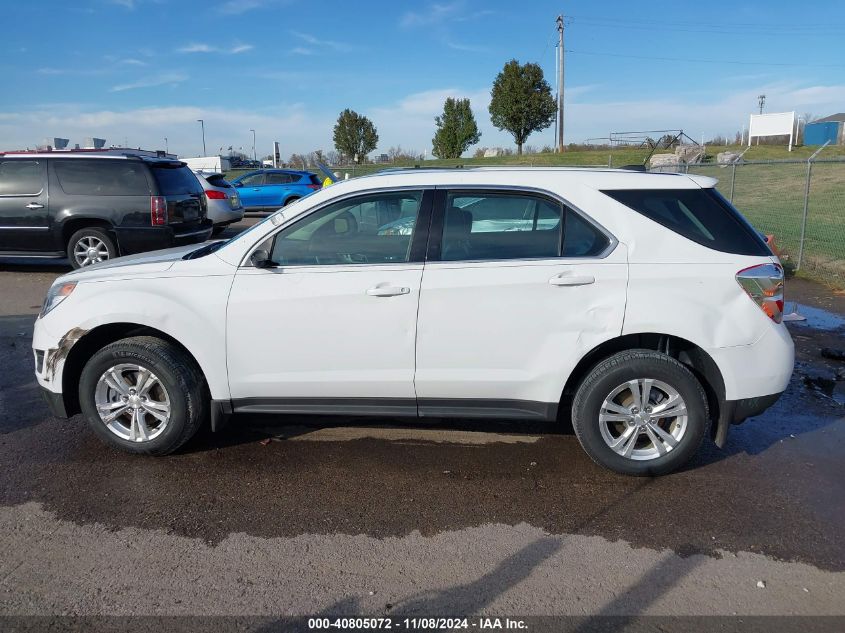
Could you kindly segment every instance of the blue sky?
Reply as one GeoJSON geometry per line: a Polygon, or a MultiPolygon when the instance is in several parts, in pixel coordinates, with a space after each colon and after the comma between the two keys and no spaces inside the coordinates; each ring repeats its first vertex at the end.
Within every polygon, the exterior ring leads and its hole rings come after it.
{"type": "MultiPolygon", "coordinates": [[[[338,113],[347,106],[371,117],[380,132],[379,152],[396,145],[429,153],[435,117],[446,96],[470,97],[482,132],[481,146],[513,146],[512,137],[491,127],[487,110],[491,81],[510,58],[541,63],[554,89],[556,14],[566,13],[566,141],[605,136],[612,131],[682,128],[694,137],[731,134],[744,126],[760,92],[767,94],[767,110],[827,115],[845,110],[845,3],[835,0],[800,3],[777,0],[687,2],[682,0],[641,2],[569,0],[565,2],[452,0],[433,2],[297,2],[281,0],[79,0],[68,2],[37,0],[7,6],[0,64],[5,84],[0,96],[0,149],[32,147],[47,137],[63,136],[80,143],[88,136],[103,136],[111,143],[158,149],[167,136],[170,150],[188,157],[202,152],[198,119],[205,119],[208,153],[232,146],[252,152],[252,127],[256,130],[259,154],[268,154],[273,140],[282,142],[282,154],[332,148],[331,130],[338,113]]],[[[551,128],[528,139],[535,147],[554,142],[551,128]]]]}

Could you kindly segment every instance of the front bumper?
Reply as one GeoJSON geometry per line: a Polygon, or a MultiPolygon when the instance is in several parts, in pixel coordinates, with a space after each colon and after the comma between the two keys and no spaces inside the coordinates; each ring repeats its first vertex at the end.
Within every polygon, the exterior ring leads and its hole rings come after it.
{"type": "Polygon", "coordinates": [[[213,227],[213,222],[205,218],[202,222],[193,224],[187,227],[174,228],[173,226],[117,228],[115,230],[121,255],[133,254],[204,242],[210,237],[213,227]]]}
{"type": "Polygon", "coordinates": [[[62,393],[56,393],[48,389],[42,385],[39,385],[42,397],[46,402],[51,414],[55,417],[62,418],[66,418],[70,417],[66,409],[64,398],[62,393]]]}

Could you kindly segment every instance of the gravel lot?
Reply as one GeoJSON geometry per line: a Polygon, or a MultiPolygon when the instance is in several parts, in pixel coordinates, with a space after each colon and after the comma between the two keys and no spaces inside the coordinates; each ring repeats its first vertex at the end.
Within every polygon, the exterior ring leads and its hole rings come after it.
{"type": "MultiPolygon", "coordinates": [[[[103,447],[80,419],[54,420],[40,400],[31,369],[30,330],[46,289],[66,268],[59,264],[24,265],[8,261],[0,266],[0,615],[310,615],[314,614],[425,615],[607,615],[788,614],[845,616],[845,486],[842,473],[845,433],[838,389],[810,389],[804,375],[833,375],[840,366],[819,356],[821,346],[845,347],[845,329],[790,325],[798,347],[799,367],[786,395],[768,413],[733,429],[726,451],[707,447],[685,471],[659,479],[626,479],[598,468],[583,454],[571,430],[559,426],[441,420],[428,423],[306,418],[236,419],[223,433],[203,435],[178,454],[167,458],[134,458],[103,447]]],[[[845,315],[845,298],[806,281],[790,280],[786,298],[845,315]]]]}

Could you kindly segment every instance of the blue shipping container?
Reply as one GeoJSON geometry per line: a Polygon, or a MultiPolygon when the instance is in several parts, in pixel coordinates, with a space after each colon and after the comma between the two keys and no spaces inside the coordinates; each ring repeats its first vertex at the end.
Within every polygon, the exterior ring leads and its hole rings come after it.
{"type": "Polygon", "coordinates": [[[806,125],[804,131],[804,145],[822,145],[829,140],[831,144],[836,144],[839,137],[839,128],[842,123],[835,121],[812,123],[806,125]]]}

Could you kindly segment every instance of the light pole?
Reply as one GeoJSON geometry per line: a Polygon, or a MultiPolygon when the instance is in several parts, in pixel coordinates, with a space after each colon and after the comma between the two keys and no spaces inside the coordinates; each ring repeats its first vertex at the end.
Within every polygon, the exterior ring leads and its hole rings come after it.
{"type": "Polygon", "coordinates": [[[253,156],[254,162],[257,162],[256,149],[256,134],[254,129],[250,129],[253,135],[253,156]]]}
{"type": "Polygon", "coordinates": [[[201,119],[196,120],[201,123],[202,134],[203,146],[203,156],[205,156],[207,152],[206,151],[206,147],[204,129],[204,121],[205,120],[201,119]]]}
{"type": "Polygon", "coordinates": [[[169,154],[168,140],[168,137],[164,137],[165,143],[165,153],[168,154],[169,154]]]}

